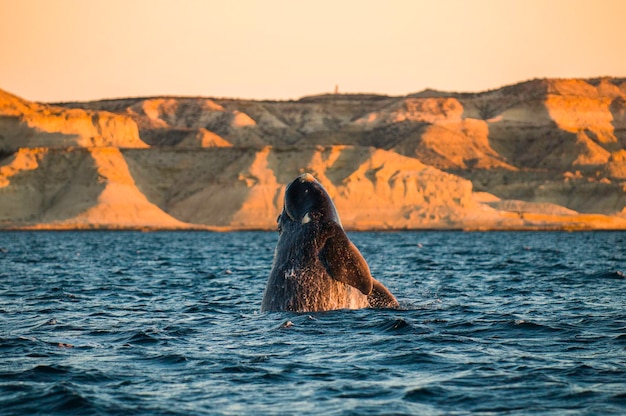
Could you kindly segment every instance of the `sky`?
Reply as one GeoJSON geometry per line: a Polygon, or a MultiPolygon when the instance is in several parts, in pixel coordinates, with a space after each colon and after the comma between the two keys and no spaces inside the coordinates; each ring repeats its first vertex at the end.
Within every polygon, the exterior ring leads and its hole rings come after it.
{"type": "Polygon", "coordinates": [[[626,76],[626,0],[317,0],[313,2],[283,0],[0,0],[0,88],[29,100],[50,102],[161,95],[223,97],[259,99],[296,99],[306,95],[334,92],[351,93],[408,94],[430,88],[447,91],[477,92],[536,78],[562,78],[610,76],[626,76]]]}

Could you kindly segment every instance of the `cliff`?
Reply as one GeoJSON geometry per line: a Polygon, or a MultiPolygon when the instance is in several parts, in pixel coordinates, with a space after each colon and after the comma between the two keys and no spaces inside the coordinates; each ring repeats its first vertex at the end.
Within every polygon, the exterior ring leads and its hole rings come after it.
{"type": "Polygon", "coordinates": [[[58,106],[40,104],[26,101],[15,96],[0,90],[0,151],[6,153],[22,148],[44,147],[49,148],[94,147],[109,146],[123,148],[148,148],[147,144],[140,139],[137,125],[131,118],[105,111],[95,111],[80,109],[71,109],[58,106]]]}
{"type": "Polygon", "coordinates": [[[581,80],[535,80],[477,94],[446,93],[429,90],[401,97],[362,94],[313,96],[294,101],[256,101],[195,97],[134,98],[50,105],[30,102],[0,91],[0,226],[6,228],[149,228],[274,229],[286,184],[302,171],[312,172],[325,186],[334,200],[346,229],[626,229],[626,79],[604,78],[581,80]]]}

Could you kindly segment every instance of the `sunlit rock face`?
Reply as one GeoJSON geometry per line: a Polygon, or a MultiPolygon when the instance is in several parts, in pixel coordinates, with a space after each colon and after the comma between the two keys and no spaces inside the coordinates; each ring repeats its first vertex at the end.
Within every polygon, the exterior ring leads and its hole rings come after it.
{"type": "Polygon", "coordinates": [[[261,101],[209,98],[151,97],[49,105],[27,101],[0,90],[0,226],[72,226],[175,227],[211,227],[217,229],[273,229],[284,189],[291,179],[302,172],[312,172],[333,197],[347,229],[460,228],[625,228],[626,204],[626,79],[603,78],[599,79],[534,80],[481,93],[447,93],[429,90],[401,97],[361,94],[330,94],[306,97],[296,101],[261,101]],[[116,185],[102,170],[86,168],[95,164],[108,165],[132,179],[134,190],[116,185]],[[95,206],[105,206],[110,220],[91,223],[95,206]],[[145,201],[164,216],[141,215],[145,201]],[[131,201],[134,208],[120,204],[101,204],[110,200],[131,201]]]}
{"type": "Polygon", "coordinates": [[[37,147],[55,148],[88,147],[147,148],[147,144],[140,139],[137,125],[130,117],[105,111],[95,111],[76,108],[71,109],[59,106],[40,104],[26,101],[0,90],[0,151],[9,152],[24,147],[32,148],[37,147]]]}

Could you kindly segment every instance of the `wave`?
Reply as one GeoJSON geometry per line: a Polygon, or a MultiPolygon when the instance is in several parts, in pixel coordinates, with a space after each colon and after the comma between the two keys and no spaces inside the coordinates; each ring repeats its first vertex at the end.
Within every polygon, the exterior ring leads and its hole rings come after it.
{"type": "Polygon", "coordinates": [[[412,323],[402,318],[388,318],[376,324],[375,327],[384,333],[388,333],[400,335],[401,334],[406,334],[410,333],[419,334],[429,333],[430,332],[426,327],[412,323]]]}
{"type": "Polygon", "coordinates": [[[150,359],[153,361],[155,361],[161,364],[168,365],[176,365],[186,363],[190,360],[185,355],[176,353],[166,353],[150,359]]]}
{"type": "Polygon", "coordinates": [[[559,332],[563,329],[552,326],[535,322],[530,322],[522,319],[518,319],[508,323],[510,327],[517,330],[533,332],[559,332]]]}
{"type": "Polygon", "coordinates": [[[128,344],[137,344],[141,345],[148,344],[156,344],[162,341],[153,332],[143,331],[143,330],[132,334],[128,340],[128,344]]]}
{"type": "Polygon", "coordinates": [[[612,279],[621,280],[626,279],[626,273],[620,270],[615,270],[613,271],[608,271],[598,272],[591,275],[589,277],[596,279],[612,279]]]}
{"type": "Polygon", "coordinates": [[[447,397],[451,394],[448,390],[440,386],[421,386],[423,387],[414,388],[407,391],[404,395],[403,399],[408,401],[420,403],[434,401],[438,402],[443,397],[447,397]]]}
{"type": "Polygon", "coordinates": [[[0,373],[0,379],[15,380],[26,382],[32,382],[36,383],[51,382],[68,381],[80,383],[99,383],[111,380],[109,376],[99,370],[91,369],[81,369],[69,366],[56,364],[52,365],[44,364],[40,364],[20,372],[16,372],[0,373]]]}
{"type": "Polygon", "coordinates": [[[17,374],[13,374],[13,376],[16,380],[25,381],[45,382],[50,381],[55,381],[71,373],[72,371],[71,367],[59,365],[38,365],[36,366],[17,374]]]}
{"type": "Polygon", "coordinates": [[[24,395],[15,395],[14,404],[9,399],[5,404],[9,407],[13,407],[14,411],[19,409],[25,414],[39,414],[44,408],[46,413],[80,412],[84,414],[98,412],[93,403],[84,395],[83,395],[78,387],[72,383],[63,381],[55,384],[41,391],[34,390],[28,394],[24,395]]]}

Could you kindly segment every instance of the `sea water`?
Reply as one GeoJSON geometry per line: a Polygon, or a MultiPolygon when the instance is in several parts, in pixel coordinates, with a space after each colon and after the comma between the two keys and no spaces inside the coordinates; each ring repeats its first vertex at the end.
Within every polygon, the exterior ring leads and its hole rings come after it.
{"type": "Polygon", "coordinates": [[[152,414],[156,415],[325,414],[626,414],[626,232],[503,232],[485,233],[439,232],[353,233],[349,234],[368,262],[374,276],[394,293],[402,305],[399,310],[342,310],[319,313],[260,313],[260,306],[277,239],[276,232],[215,233],[195,232],[0,232],[0,415],[62,414],[152,414]]]}

